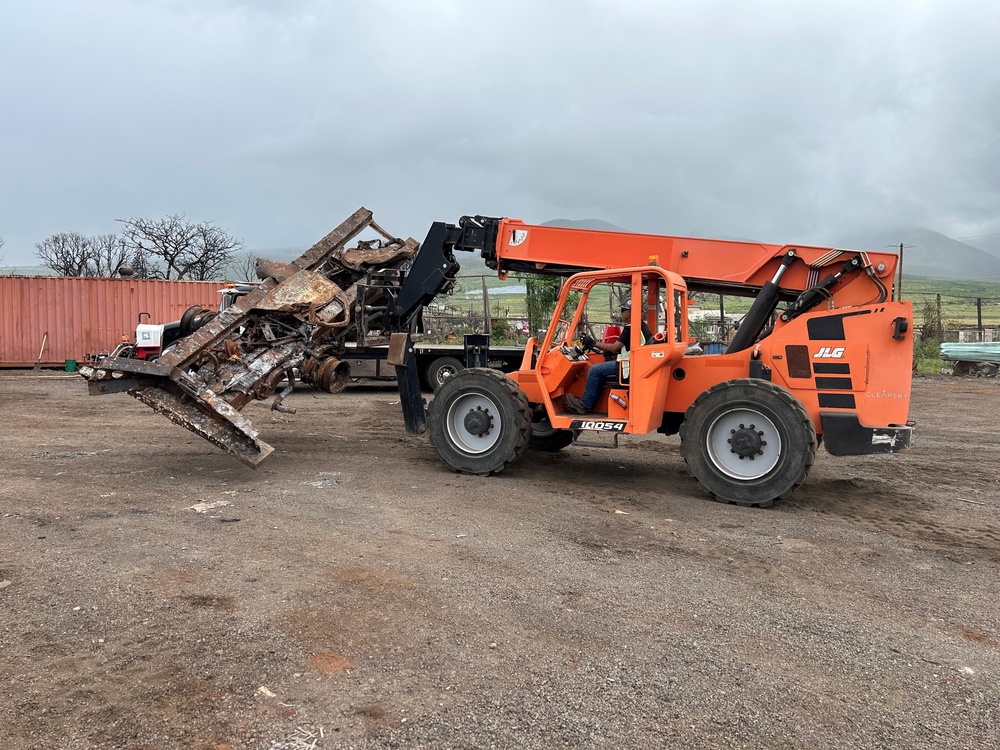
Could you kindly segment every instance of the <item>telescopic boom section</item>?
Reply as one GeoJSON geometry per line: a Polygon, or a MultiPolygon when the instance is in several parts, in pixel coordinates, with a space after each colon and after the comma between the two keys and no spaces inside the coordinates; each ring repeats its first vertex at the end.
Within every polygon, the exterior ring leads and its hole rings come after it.
{"type": "Polygon", "coordinates": [[[780,300],[791,301],[837,272],[852,258],[861,258],[850,275],[837,276],[836,293],[838,305],[873,303],[888,299],[898,259],[894,253],[864,252],[806,245],[781,245],[739,241],[717,240],[532,225],[516,219],[475,216],[460,219],[453,247],[458,250],[479,250],[489,266],[503,276],[513,271],[567,276],[580,271],[643,266],[653,262],[682,276],[691,291],[755,297],[777,273],[788,253],[794,251],[796,260],[783,273],[777,295],[780,300]]]}

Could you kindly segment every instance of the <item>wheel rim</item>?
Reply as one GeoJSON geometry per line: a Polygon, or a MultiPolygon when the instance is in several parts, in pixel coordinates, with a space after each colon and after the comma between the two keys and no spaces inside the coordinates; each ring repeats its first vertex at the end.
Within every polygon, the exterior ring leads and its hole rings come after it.
{"type": "Polygon", "coordinates": [[[456,399],[449,407],[446,418],[446,422],[449,439],[455,447],[469,454],[481,454],[490,450],[499,442],[503,428],[502,418],[497,404],[484,393],[467,393],[456,399]]]}
{"type": "Polygon", "coordinates": [[[761,478],[774,469],[781,457],[781,439],[778,429],[773,421],[762,413],[753,409],[739,408],[729,410],[716,417],[707,431],[707,454],[718,470],[735,479],[750,480],[761,478]]]}
{"type": "Polygon", "coordinates": [[[442,384],[457,373],[458,369],[451,365],[445,365],[441,366],[438,370],[437,377],[438,385],[442,384]]]}

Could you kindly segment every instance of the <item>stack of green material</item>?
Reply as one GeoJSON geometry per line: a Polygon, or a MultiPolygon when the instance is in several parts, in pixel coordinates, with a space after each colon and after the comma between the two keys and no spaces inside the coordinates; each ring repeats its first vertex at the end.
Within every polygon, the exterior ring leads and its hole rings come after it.
{"type": "Polygon", "coordinates": [[[941,360],[976,362],[1000,363],[1000,341],[990,343],[941,343],[940,348],[940,356],[941,360]]]}

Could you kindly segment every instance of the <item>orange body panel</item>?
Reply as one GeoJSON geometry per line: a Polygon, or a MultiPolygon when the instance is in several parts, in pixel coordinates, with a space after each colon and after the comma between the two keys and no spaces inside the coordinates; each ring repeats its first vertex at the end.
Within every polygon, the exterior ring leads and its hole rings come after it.
{"type": "Polygon", "coordinates": [[[771,381],[789,390],[807,409],[818,435],[822,433],[819,412],[856,412],[862,424],[870,426],[906,425],[908,417],[912,371],[912,341],[892,339],[893,320],[902,316],[912,325],[912,309],[909,302],[866,307],[810,313],[778,327],[756,347],[733,354],[688,356],[674,367],[664,411],[683,413],[705,389],[728,379],[748,377],[751,357],[759,355],[760,362],[770,368],[771,381]],[[841,317],[845,338],[822,339],[823,326],[814,322],[810,336],[810,322],[841,317]],[[677,372],[683,372],[683,379],[677,379],[677,372]]]}

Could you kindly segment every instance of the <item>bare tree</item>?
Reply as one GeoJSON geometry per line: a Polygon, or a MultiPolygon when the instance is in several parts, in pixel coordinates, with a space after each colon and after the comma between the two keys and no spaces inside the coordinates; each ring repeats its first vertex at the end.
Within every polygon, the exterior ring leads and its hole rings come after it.
{"type": "Polygon", "coordinates": [[[93,261],[93,240],[77,232],[53,234],[42,242],[35,245],[37,256],[44,266],[52,270],[57,274],[68,276],[94,276],[93,261]]]}
{"type": "Polygon", "coordinates": [[[251,251],[236,257],[228,269],[237,279],[252,282],[258,281],[256,270],[257,262],[262,258],[255,253],[251,251]]]}
{"type": "Polygon", "coordinates": [[[218,278],[222,271],[229,266],[236,252],[244,247],[242,241],[210,222],[190,223],[183,214],[175,214],[159,220],[137,217],[121,221],[123,225],[122,234],[133,255],[133,261],[141,261],[149,269],[151,277],[169,279],[208,280],[218,278]]]}
{"type": "Polygon", "coordinates": [[[36,253],[43,264],[60,275],[90,277],[112,277],[118,275],[122,267],[131,261],[131,252],[124,239],[116,235],[108,234],[89,237],[76,232],[53,234],[42,242],[36,244],[36,253]]]}
{"type": "MultiPolygon", "coordinates": [[[[2,249],[5,243],[3,237],[0,237],[0,249],[2,249]]],[[[0,254],[0,264],[2,264],[4,259],[4,255],[0,254]]]]}
{"type": "Polygon", "coordinates": [[[157,271],[158,271],[155,260],[150,253],[141,249],[131,246],[130,251],[129,264],[133,271],[132,277],[150,279],[159,277],[157,271]]]}
{"type": "Polygon", "coordinates": [[[117,276],[124,265],[130,265],[130,250],[122,237],[112,234],[105,234],[90,238],[92,243],[92,260],[94,271],[93,276],[112,277],[117,276]]]}

